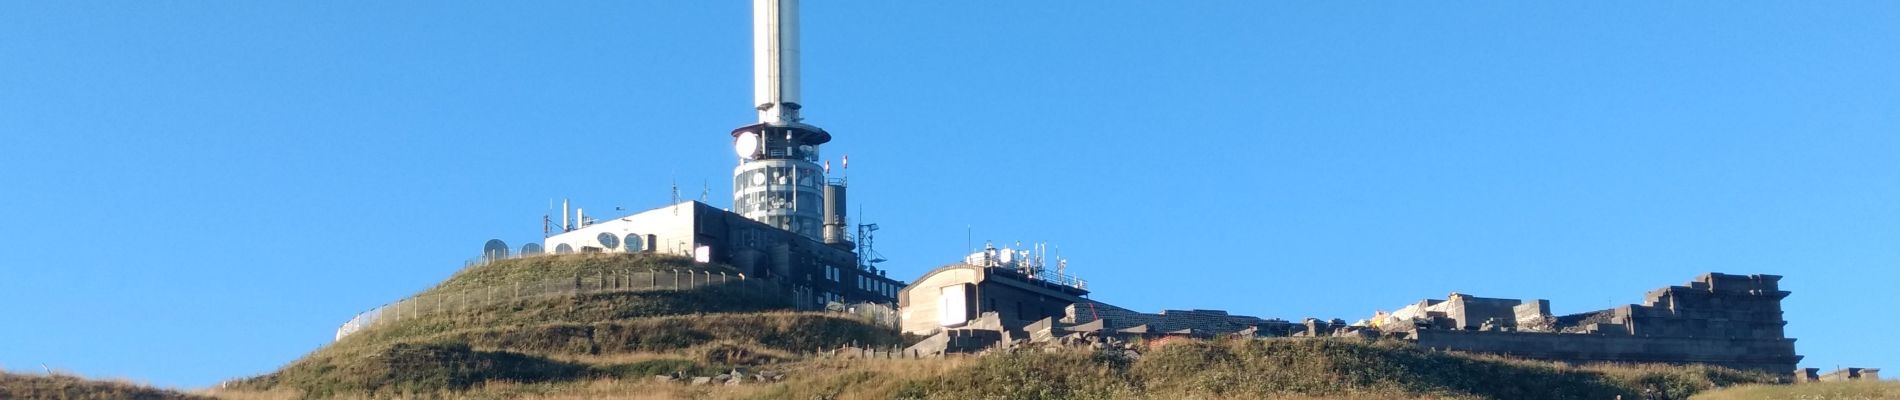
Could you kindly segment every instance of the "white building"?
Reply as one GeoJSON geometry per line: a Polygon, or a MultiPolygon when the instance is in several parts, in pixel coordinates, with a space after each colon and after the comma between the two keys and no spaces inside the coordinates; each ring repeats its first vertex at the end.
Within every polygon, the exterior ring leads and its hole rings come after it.
{"type": "Polygon", "coordinates": [[[688,201],[624,216],[575,224],[566,231],[544,238],[544,250],[553,253],[618,252],[647,252],[688,256],[700,261],[731,265],[749,277],[777,282],[792,290],[797,306],[804,308],[819,308],[830,302],[852,303],[865,302],[893,304],[904,283],[886,277],[883,270],[859,268],[857,254],[845,247],[825,243],[815,238],[775,227],[696,201],[688,201]]]}

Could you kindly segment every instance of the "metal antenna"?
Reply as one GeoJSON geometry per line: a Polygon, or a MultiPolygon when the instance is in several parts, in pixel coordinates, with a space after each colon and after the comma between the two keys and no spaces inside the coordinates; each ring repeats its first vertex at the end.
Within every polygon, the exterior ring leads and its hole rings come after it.
{"type": "Polygon", "coordinates": [[[799,107],[799,17],[797,0],[753,0],[754,65],[754,103],[758,111],[760,122],[782,125],[800,120],[798,113],[799,107]]]}

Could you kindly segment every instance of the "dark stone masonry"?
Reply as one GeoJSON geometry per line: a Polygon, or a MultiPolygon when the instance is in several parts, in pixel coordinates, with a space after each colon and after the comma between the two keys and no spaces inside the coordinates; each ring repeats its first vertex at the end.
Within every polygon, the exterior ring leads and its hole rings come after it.
{"type": "MultiPolygon", "coordinates": [[[[1455,329],[1419,327],[1398,331],[1422,347],[1508,355],[1517,357],[1573,362],[1634,362],[1701,363],[1780,374],[1792,374],[1801,358],[1794,350],[1795,339],[1785,337],[1780,301],[1790,294],[1777,288],[1780,277],[1772,275],[1731,275],[1710,272],[1683,286],[1673,286],[1651,291],[1644,303],[1554,318],[1546,312],[1513,314],[1501,312],[1467,313],[1469,318],[1486,318],[1481,322],[1453,317],[1454,313],[1429,312],[1419,319],[1435,322],[1447,318],[1455,329]],[[1521,323],[1555,319],[1554,332],[1519,329],[1521,323]]],[[[1488,304],[1465,309],[1495,307],[1497,299],[1462,299],[1454,295],[1450,303],[1488,304]]]]}
{"type": "Polygon", "coordinates": [[[1551,315],[1549,301],[1489,298],[1452,293],[1446,300],[1427,299],[1350,324],[1341,319],[1291,321],[1230,314],[1220,310],[1168,310],[1153,314],[1134,311],[1087,298],[1088,291],[1034,281],[1031,274],[954,264],[932,272],[899,294],[906,333],[933,336],[905,352],[921,355],[973,352],[1031,342],[1126,341],[1132,343],[1169,337],[1209,337],[1238,334],[1259,337],[1345,337],[1401,339],[1432,349],[1506,355],[1521,358],[1569,362],[1701,363],[1769,373],[1792,380],[1858,379],[1877,375],[1878,370],[1842,372],[1823,377],[1815,371],[1796,369],[1801,357],[1795,353],[1794,339],[1786,337],[1781,301],[1790,294],[1777,286],[1781,276],[1707,273],[1684,285],[1661,288],[1648,293],[1643,303],[1567,315],[1551,315]]]}

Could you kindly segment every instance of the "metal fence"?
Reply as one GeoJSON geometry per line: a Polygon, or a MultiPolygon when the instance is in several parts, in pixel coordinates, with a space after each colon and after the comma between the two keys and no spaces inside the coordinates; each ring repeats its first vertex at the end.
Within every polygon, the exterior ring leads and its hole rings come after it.
{"type": "MultiPolygon", "coordinates": [[[[336,340],[378,324],[415,318],[435,313],[469,311],[488,305],[544,297],[629,292],[689,290],[721,286],[792,296],[795,291],[790,291],[774,282],[748,278],[742,274],[686,270],[624,270],[609,272],[585,273],[503,285],[493,285],[457,291],[413,296],[360,313],[341,325],[336,331],[336,340]]],[[[895,329],[898,325],[897,311],[890,305],[874,303],[835,304],[826,307],[831,311],[851,315],[875,324],[895,329]]],[[[489,260],[472,260],[469,265],[483,264],[489,260]]]]}
{"type": "Polygon", "coordinates": [[[891,304],[867,303],[834,303],[826,307],[828,311],[847,314],[877,325],[897,330],[899,326],[898,312],[891,304]]]}

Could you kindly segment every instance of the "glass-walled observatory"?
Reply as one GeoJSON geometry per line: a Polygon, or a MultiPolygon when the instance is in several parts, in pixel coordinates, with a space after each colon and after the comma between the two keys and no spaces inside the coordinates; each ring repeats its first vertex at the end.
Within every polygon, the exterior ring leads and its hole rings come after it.
{"type": "Polygon", "coordinates": [[[750,219],[816,239],[822,239],[823,188],[826,182],[825,171],[816,162],[819,158],[819,144],[829,141],[830,135],[822,130],[801,124],[785,125],[758,124],[734,130],[734,144],[741,161],[733,173],[734,211],[750,219]]]}

